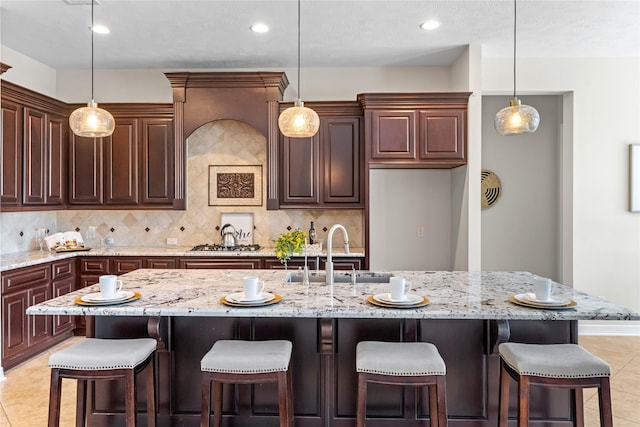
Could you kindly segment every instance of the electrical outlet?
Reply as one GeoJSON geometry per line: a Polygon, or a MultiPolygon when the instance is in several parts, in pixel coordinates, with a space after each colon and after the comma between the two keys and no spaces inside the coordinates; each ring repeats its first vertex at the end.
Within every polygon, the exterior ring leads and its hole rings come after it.
{"type": "Polygon", "coordinates": [[[422,225],[418,225],[417,227],[416,234],[418,238],[420,238],[424,237],[424,226],[422,225]]]}
{"type": "Polygon", "coordinates": [[[178,240],[177,238],[171,237],[166,239],[166,244],[169,246],[177,246],[178,240]]]}

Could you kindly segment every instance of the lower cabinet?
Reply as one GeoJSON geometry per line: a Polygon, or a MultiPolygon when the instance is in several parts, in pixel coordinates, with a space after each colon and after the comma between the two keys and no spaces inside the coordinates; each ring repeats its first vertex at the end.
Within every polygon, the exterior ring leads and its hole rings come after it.
{"type": "Polygon", "coordinates": [[[6,369],[11,368],[70,336],[75,326],[71,316],[27,316],[25,311],[30,306],[69,292],[75,288],[75,259],[68,259],[50,263],[17,269],[5,272],[1,274],[2,290],[2,366],[6,369]]]}
{"type": "Polygon", "coordinates": [[[183,269],[258,269],[262,268],[262,258],[236,257],[184,257],[182,258],[178,258],[178,268],[183,269]]]}

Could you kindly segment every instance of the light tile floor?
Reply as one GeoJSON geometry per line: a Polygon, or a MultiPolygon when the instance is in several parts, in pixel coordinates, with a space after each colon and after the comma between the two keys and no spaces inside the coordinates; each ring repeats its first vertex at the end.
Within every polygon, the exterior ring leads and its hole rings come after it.
{"type": "MultiPolygon", "coordinates": [[[[0,382],[0,427],[35,427],[47,425],[49,382],[48,356],[53,352],[77,342],[83,338],[69,338],[69,340],[7,372],[6,381],[0,382]]],[[[640,337],[617,337],[581,336],[580,343],[589,351],[608,362],[612,367],[612,377],[611,381],[613,402],[614,427],[640,427],[640,337]]],[[[74,426],[76,389],[74,380],[63,380],[63,388],[61,426],[74,426]]],[[[584,397],[585,405],[585,427],[599,427],[597,392],[593,389],[585,391],[584,397]]]]}

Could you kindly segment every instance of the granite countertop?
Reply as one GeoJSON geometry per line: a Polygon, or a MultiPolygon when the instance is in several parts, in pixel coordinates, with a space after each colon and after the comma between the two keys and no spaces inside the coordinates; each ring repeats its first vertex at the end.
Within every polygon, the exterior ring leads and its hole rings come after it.
{"type": "MultiPolygon", "coordinates": [[[[32,251],[0,255],[0,272],[59,260],[79,256],[177,256],[200,257],[275,257],[275,248],[262,248],[255,252],[247,251],[190,251],[191,246],[165,247],[114,247],[93,248],[89,251],[67,252],[58,253],[46,251],[41,252],[37,250],[32,251]]],[[[363,248],[351,248],[347,255],[342,248],[337,249],[333,248],[332,257],[359,257],[363,258],[365,254],[363,248]]],[[[326,251],[318,254],[309,254],[308,257],[327,257],[326,251]]]]}
{"type": "Polygon", "coordinates": [[[568,298],[578,303],[576,307],[563,310],[535,309],[516,305],[507,301],[510,295],[531,291],[534,275],[527,272],[434,272],[394,271],[389,274],[403,277],[412,282],[413,292],[429,298],[430,304],[420,308],[401,309],[377,307],[365,301],[368,295],[388,292],[388,283],[358,283],[355,288],[349,283],[335,283],[333,289],[323,283],[312,283],[307,286],[300,283],[286,281],[290,272],[281,270],[185,270],[141,269],[120,276],[124,283],[124,289],[140,292],[141,299],[120,305],[89,307],[77,305],[73,301],[80,296],[99,291],[98,285],[94,285],[27,308],[27,314],[54,314],[124,316],[194,316],[227,317],[358,318],[476,319],[555,320],[640,320],[640,315],[613,303],[554,282],[554,296],[568,298]],[[282,295],[280,303],[259,307],[229,307],[220,302],[221,297],[242,290],[242,277],[246,275],[256,275],[266,282],[265,291],[282,295]]]}

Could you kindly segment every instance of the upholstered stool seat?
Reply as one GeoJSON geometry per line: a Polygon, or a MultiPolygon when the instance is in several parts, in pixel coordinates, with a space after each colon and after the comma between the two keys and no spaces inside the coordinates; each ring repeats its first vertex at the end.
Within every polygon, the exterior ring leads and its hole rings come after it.
{"type": "Polygon", "coordinates": [[[135,375],[147,367],[147,408],[148,426],[155,427],[155,391],[153,362],[157,341],[151,338],[125,339],[103,339],[90,338],[52,354],[49,359],[49,366],[51,370],[50,398],[49,407],[49,427],[59,426],[60,410],[61,382],[63,378],[77,379],[78,397],[76,423],[79,427],[86,424],[86,380],[107,380],[124,379],[126,384],[125,392],[126,426],[135,426],[136,420],[136,388],[135,375]]]}
{"type": "MultiPolygon", "coordinates": [[[[509,376],[515,379],[518,383],[519,392],[518,417],[518,427],[528,426],[529,410],[529,385],[535,385],[556,388],[570,388],[577,389],[597,387],[599,396],[600,408],[600,426],[605,427],[612,427],[611,401],[609,380],[611,373],[610,366],[604,361],[598,358],[576,344],[544,344],[502,343],[499,347],[501,362],[500,401],[500,427],[507,427],[509,388],[509,376]]],[[[583,414],[577,414],[581,419],[583,414]]]]}
{"type": "Polygon", "coordinates": [[[445,380],[446,366],[436,347],[432,343],[416,342],[388,342],[364,341],[357,344],[356,351],[356,369],[358,377],[357,426],[364,427],[366,420],[366,398],[368,382],[397,385],[428,386],[431,424],[432,427],[438,426],[443,427],[447,425],[446,390],[445,380]]]}
{"type": "Polygon", "coordinates": [[[220,427],[222,420],[222,383],[236,383],[240,384],[272,382],[278,382],[280,427],[293,427],[293,398],[291,376],[289,367],[292,350],[291,342],[284,340],[256,341],[228,340],[221,340],[216,342],[205,356],[201,359],[202,383],[202,402],[201,427],[209,426],[209,421],[211,409],[211,387],[213,383],[214,405],[214,427],[220,427]]]}

